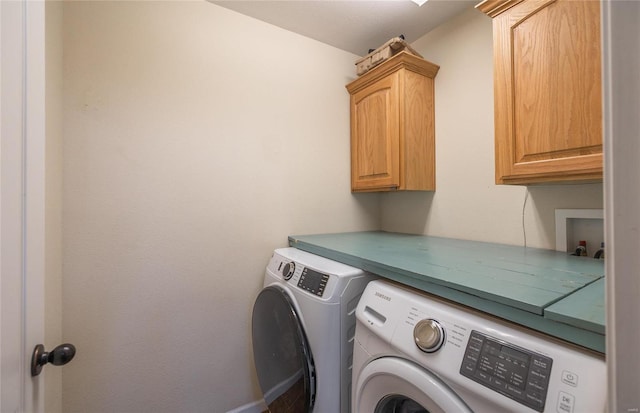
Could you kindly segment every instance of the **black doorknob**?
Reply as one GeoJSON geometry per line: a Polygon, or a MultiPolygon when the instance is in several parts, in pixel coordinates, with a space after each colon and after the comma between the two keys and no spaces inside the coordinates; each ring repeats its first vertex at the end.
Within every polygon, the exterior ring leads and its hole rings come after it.
{"type": "Polygon", "coordinates": [[[76,351],[75,346],[69,343],[65,343],[58,346],[49,352],[46,352],[44,346],[41,344],[36,345],[33,352],[31,364],[31,376],[36,376],[40,374],[43,366],[48,363],[58,366],[64,365],[71,361],[75,355],[76,351]]]}

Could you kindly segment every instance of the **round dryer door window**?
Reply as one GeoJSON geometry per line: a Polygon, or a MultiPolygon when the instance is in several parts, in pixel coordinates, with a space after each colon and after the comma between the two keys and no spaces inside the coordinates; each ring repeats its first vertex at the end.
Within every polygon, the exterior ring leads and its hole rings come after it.
{"type": "Polygon", "coordinates": [[[277,286],[268,286],[258,296],[254,305],[252,320],[252,335],[255,366],[265,401],[271,411],[311,412],[315,398],[315,370],[312,356],[302,324],[291,297],[284,289],[277,286]]]}
{"type": "Polygon", "coordinates": [[[357,380],[355,396],[353,403],[354,411],[359,412],[390,413],[472,413],[469,407],[451,388],[430,372],[406,360],[394,357],[383,357],[372,361],[363,368],[357,380]]]}

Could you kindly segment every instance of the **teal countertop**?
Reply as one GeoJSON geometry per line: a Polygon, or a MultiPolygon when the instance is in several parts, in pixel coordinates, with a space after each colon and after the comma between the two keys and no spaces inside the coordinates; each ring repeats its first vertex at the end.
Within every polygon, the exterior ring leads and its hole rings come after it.
{"type": "Polygon", "coordinates": [[[289,244],[294,247],[341,262],[425,291],[590,349],[601,352],[605,351],[604,322],[604,261],[572,256],[565,253],[549,250],[427,236],[381,232],[356,232],[349,233],[289,236],[289,244]]]}

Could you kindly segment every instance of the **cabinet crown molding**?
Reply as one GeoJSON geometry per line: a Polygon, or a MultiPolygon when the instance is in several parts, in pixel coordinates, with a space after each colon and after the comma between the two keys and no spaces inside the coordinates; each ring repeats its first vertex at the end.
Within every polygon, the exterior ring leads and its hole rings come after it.
{"type": "Polygon", "coordinates": [[[485,0],[474,7],[480,11],[493,18],[512,7],[524,0],[485,0]]]}
{"type": "Polygon", "coordinates": [[[439,66],[405,51],[402,51],[375,67],[347,85],[346,86],[350,94],[352,94],[385,77],[394,72],[403,68],[423,75],[433,79],[439,70],[439,66]]]}

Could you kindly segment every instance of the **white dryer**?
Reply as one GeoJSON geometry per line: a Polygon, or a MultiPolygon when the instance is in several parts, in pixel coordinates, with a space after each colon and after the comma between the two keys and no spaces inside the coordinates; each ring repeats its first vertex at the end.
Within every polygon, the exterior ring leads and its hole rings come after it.
{"type": "Polygon", "coordinates": [[[252,335],[255,366],[265,401],[271,413],[328,413],[349,412],[351,387],[351,370],[355,329],[355,310],[364,288],[374,277],[364,271],[293,248],[283,248],[275,251],[266,269],[264,285],[254,304],[252,320],[252,335]]]}
{"type": "Polygon", "coordinates": [[[606,369],[604,360],[600,355],[550,338],[507,322],[437,298],[426,293],[384,281],[373,281],[368,285],[357,308],[357,323],[354,349],[352,409],[354,413],[417,412],[478,412],[526,412],[589,413],[606,411],[606,369]]]}

